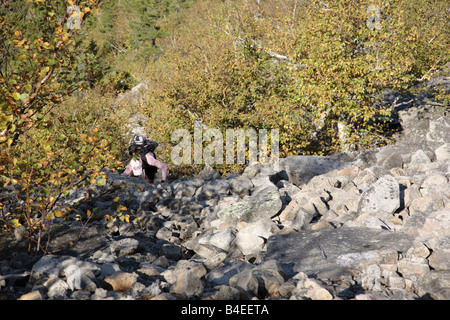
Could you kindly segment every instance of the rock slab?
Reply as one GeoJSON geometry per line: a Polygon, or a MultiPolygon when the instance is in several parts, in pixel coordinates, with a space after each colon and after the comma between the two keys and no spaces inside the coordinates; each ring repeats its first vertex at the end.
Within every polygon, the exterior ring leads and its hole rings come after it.
{"type": "Polygon", "coordinates": [[[309,230],[283,235],[276,235],[269,238],[267,251],[264,256],[265,260],[273,259],[279,262],[288,278],[299,272],[303,272],[309,276],[326,279],[338,279],[341,275],[350,274],[353,269],[362,268],[365,264],[382,263],[389,263],[385,260],[386,252],[390,252],[389,259],[393,257],[392,250],[400,253],[405,252],[413,245],[413,237],[399,232],[394,232],[386,230],[361,227],[350,228],[328,229],[316,231],[309,230]]]}

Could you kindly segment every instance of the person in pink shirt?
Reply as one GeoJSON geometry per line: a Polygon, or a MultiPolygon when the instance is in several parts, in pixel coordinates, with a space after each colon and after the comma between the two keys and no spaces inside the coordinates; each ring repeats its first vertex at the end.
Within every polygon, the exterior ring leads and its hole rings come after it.
{"type": "Polygon", "coordinates": [[[132,156],[132,159],[123,173],[123,175],[127,176],[138,177],[144,172],[146,181],[153,184],[155,175],[158,169],[161,169],[162,179],[161,177],[161,182],[164,182],[166,180],[167,174],[168,169],[166,164],[162,162],[157,160],[153,150],[159,145],[154,141],[150,141],[145,138],[141,136],[135,136],[130,144],[129,151],[130,156],[132,156]]]}

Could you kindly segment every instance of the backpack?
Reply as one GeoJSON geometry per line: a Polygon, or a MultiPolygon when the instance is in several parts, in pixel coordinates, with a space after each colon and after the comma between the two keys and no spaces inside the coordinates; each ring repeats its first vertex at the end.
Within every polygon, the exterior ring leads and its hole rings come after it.
{"type": "Polygon", "coordinates": [[[145,156],[148,152],[152,152],[154,154],[154,151],[159,144],[155,141],[148,140],[144,137],[140,136],[135,136],[130,143],[130,145],[128,149],[129,155],[131,156],[135,153],[139,154],[143,162],[148,166],[145,156]]]}

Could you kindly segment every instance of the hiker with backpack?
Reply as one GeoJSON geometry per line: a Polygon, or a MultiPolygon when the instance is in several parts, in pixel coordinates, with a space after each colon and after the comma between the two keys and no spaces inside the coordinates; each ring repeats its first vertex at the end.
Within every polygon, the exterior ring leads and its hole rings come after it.
{"type": "Polygon", "coordinates": [[[123,175],[127,176],[138,177],[144,172],[146,181],[150,183],[154,183],[154,178],[158,168],[161,169],[162,177],[161,182],[165,182],[167,175],[168,168],[166,164],[160,161],[156,160],[156,157],[154,151],[158,144],[156,141],[152,141],[148,140],[144,137],[140,136],[135,136],[131,141],[128,150],[129,155],[133,157],[123,173],[123,175]]]}

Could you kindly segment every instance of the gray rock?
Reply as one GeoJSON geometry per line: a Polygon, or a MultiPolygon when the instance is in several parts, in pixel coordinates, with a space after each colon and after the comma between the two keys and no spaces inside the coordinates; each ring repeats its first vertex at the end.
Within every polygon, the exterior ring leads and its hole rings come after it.
{"type": "Polygon", "coordinates": [[[214,259],[219,254],[223,253],[225,252],[221,249],[213,245],[207,244],[201,244],[199,243],[199,239],[195,238],[196,239],[189,240],[184,243],[184,245],[187,249],[192,250],[198,255],[205,259],[209,260],[210,259],[214,259]]]}
{"type": "Polygon", "coordinates": [[[424,150],[420,149],[419,149],[412,155],[410,165],[409,163],[410,168],[412,166],[417,166],[421,164],[428,163],[432,162],[431,161],[430,157],[426,154],[424,150]]]}
{"type": "Polygon", "coordinates": [[[318,280],[310,278],[303,272],[298,272],[294,277],[295,281],[297,281],[296,287],[292,293],[297,299],[326,300],[331,300],[334,298],[329,291],[324,288],[318,280]]]}
{"type": "Polygon", "coordinates": [[[137,250],[139,246],[139,241],[135,239],[131,238],[126,238],[113,242],[110,246],[110,252],[118,257],[121,257],[134,254],[137,250]]]}
{"type": "Polygon", "coordinates": [[[250,299],[254,296],[263,296],[263,292],[259,292],[260,288],[259,283],[257,277],[253,274],[252,270],[245,270],[231,277],[229,281],[230,285],[231,286],[239,290],[241,294],[241,299],[250,299]]]}
{"type": "Polygon", "coordinates": [[[450,143],[450,118],[443,116],[433,121],[431,121],[429,125],[429,130],[426,135],[426,139],[429,144],[436,147],[441,145],[445,143],[450,143]]]}
{"type": "Polygon", "coordinates": [[[209,272],[205,277],[208,283],[212,285],[230,285],[229,281],[231,277],[252,266],[247,262],[239,260],[236,260],[229,263],[214,269],[209,272]]]}
{"type": "Polygon", "coordinates": [[[69,289],[69,285],[63,280],[53,276],[46,280],[43,284],[43,286],[47,288],[48,290],[47,294],[50,299],[63,299],[67,298],[66,294],[69,289]]]}
{"type": "Polygon", "coordinates": [[[171,184],[171,186],[173,190],[174,198],[176,199],[180,199],[184,197],[193,197],[195,194],[196,190],[204,184],[204,180],[200,179],[186,179],[188,180],[183,180],[177,181],[171,184]]]}
{"type": "Polygon", "coordinates": [[[281,159],[279,162],[279,171],[285,171],[289,179],[289,181],[298,186],[301,186],[305,184],[314,177],[337,169],[342,169],[351,165],[351,163],[338,157],[310,156],[292,156],[281,159]]]}
{"type": "Polygon", "coordinates": [[[401,230],[403,233],[408,234],[414,237],[421,237],[426,245],[431,249],[435,248],[440,239],[450,236],[450,206],[436,211],[426,212],[416,211],[406,218],[401,230]]]}
{"type": "Polygon", "coordinates": [[[421,298],[425,299],[446,300],[450,300],[450,271],[446,270],[440,270],[438,271],[431,271],[421,276],[418,282],[418,293],[421,298]]]}
{"type": "Polygon", "coordinates": [[[234,194],[244,197],[245,195],[249,195],[254,186],[251,180],[248,178],[244,176],[235,176],[225,179],[230,182],[231,192],[234,194]]]}
{"type": "Polygon", "coordinates": [[[446,143],[444,144],[435,150],[436,160],[440,162],[445,163],[450,161],[450,143],[446,143]]]}
{"type": "Polygon", "coordinates": [[[231,193],[231,186],[229,181],[224,179],[214,179],[209,181],[206,181],[204,185],[198,189],[197,188],[196,197],[198,201],[203,201],[219,197],[222,195],[227,195],[231,193]]]}
{"type": "Polygon", "coordinates": [[[17,299],[19,300],[43,300],[45,295],[42,294],[40,290],[35,290],[28,293],[24,294],[17,299]]]}
{"type": "Polygon", "coordinates": [[[266,243],[268,238],[273,235],[278,233],[279,230],[275,223],[270,219],[259,220],[259,221],[248,224],[237,232],[235,240],[235,244],[240,251],[245,255],[257,255],[261,252],[266,250],[266,243]]]}
{"type": "Polygon", "coordinates": [[[221,285],[215,297],[216,300],[240,300],[241,295],[239,290],[230,286],[225,285],[221,285]]]}
{"type": "Polygon", "coordinates": [[[179,245],[167,243],[162,246],[162,253],[167,259],[172,260],[178,260],[182,258],[182,249],[179,245]]]}
{"type": "Polygon", "coordinates": [[[217,179],[220,179],[221,177],[220,173],[213,169],[210,165],[206,164],[200,173],[199,173],[195,176],[196,178],[205,180],[205,181],[217,179]]]}
{"type": "Polygon", "coordinates": [[[413,238],[402,233],[361,227],[343,228],[314,231],[301,231],[297,233],[282,235],[276,235],[269,238],[267,252],[263,255],[264,260],[275,259],[281,264],[288,278],[301,271],[310,276],[314,276],[318,278],[338,279],[340,275],[351,274],[352,268],[364,268],[371,264],[382,263],[386,258],[384,253],[391,252],[388,257],[393,256],[393,252],[405,252],[413,245],[413,238]],[[353,263],[345,264],[341,261],[349,261],[353,263]]]}
{"type": "Polygon", "coordinates": [[[366,213],[381,214],[393,215],[396,210],[400,207],[400,190],[399,185],[395,178],[389,175],[387,175],[378,179],[373,185],[373,186],[363,193],[359,205],[359,213],[362,214],[366,213]]]}
{"type": "MultiPolygon", "coordinates": [[[[86,229],[78,226],[71,226],[63,224],[54,226],[51,233],[48,250],[51,251],[58,248],[58,255],[75,255],[82,258],[89,256],[94,252],[108,246],[110,241],[108,234],[105,233],[101,225],[94,224],[90,224],[86,229]]],[[[43,244],[46,240],[44,237],[43,244]]]]}
{"type": "Polygon", "coordinates": [[[60,262],[61,264],[61,258],[55,255],[50,254],[43,257],[37,262],[33,266],[31,272],[31,283],[44,277],[58,277],[59,273],[61,269],[60,262]]]}
{"type": "Polygon", "coordinates": [[[241,221],[246,222],[254,222],[262,219],[274,217],[279,212],[282,207],[282,202],[277,188],[275,186],[265,188],[253,194],[252,195],[219,210],[216,214],[219,218],[233,226],[234,225],[241,221]]]}
{"type": "Polygon", "coordinates": [[[233,242],[235,238],[235,234],[231,228],[227,228],[227,229],[202,236],[198,241],[199,244],[204,245],[212,245],[224,251],[228,252],[230,249],[233,242]]]}
{"type": "Polygon", "coordinates": [[[189,270],[179,270],[176,276],[176,280],[172,287],[172,291],[173,293],[185,296],[198,296],[202,293],[204,286],[202,282],[199,278],[193,271],[189,270]]]}
{"type": "Polygon", "coordinates": [[[450,237],[443,237],[437,244],[431,255],[430,255],[428,259],[429,261],[429,265],[435,270],[450,270],[450,237]]]}
{"type": "Polygon", "coordinates": [[[410,258],[405,258],[401,260],[397,261],[398,268],[398,272],[404,277],[410,278],[412,276],[422,275],[426,273],[430,270],[427,260],[423,258],[417,257],[412,257],[410,258]]]}
{"type": "Polygon", "coordinates": [[[98,277],[98,279],[102,280],[107,277],[116,273],[120,273],[122,271],[120,268],[119,264],[114,262],[115,263],[105,263],[100,265],[100,274],[98,277]]]}

